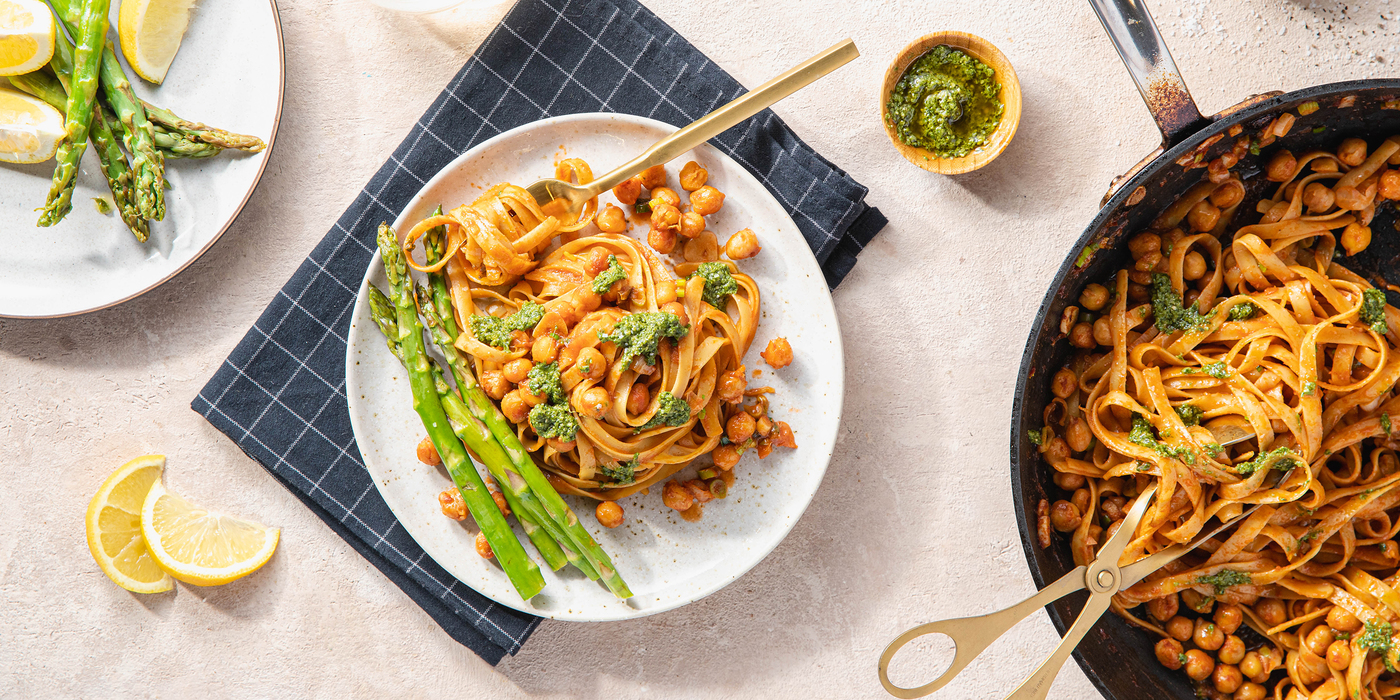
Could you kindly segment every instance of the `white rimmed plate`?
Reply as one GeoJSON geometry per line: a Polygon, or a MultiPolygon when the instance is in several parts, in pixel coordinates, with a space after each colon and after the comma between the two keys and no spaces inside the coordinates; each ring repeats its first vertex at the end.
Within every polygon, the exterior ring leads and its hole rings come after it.
{"type": "MultiPolygon", "coordinates": [[[[167,160],[166,176],[172,188],[166,191],[167,212],[163,221],[151,223],[150,240],[138,243],[116,214],[99,214],[92,199],[111,195],[91,146],[83,159],[71,211],[58,225],[44,229],[35,224],[51,183],[54,161],[32,165],[0,164],[0,231],[7,243],[0,250],[0,316],[37,318],[74,315],[105,308],[141,295],[176,275],[206,251],[232,223],[250,196],[268,161],[282,105],[283,49],[276,1],[200,3],[164,84],[154,87],[128,72],[138,96],[188,119],[263,139],[269,146],[257,155],[228,151],[209,159],[167,160]]],[[[110,37],[116,38],[118,3],[112,2],[110,37]]]]}
{"type": "MultiPolygon", "coordinates": [[[[764,461],[750,453],[736,467],[737,480],[727,499],[709,502],[699,522],[687,522],[661,503],[660,486],[624,500],[625,524],[611,531],[599,526],[593,514],[595,501],[566,496],[583,524],[599,539],[635,595],[625,602],[570,567],[551,573],[541,564],[548,586],[530,602],[522,601],[498,565],[475,554],[473,530],[440,514],[436,495],[452,484],[443,469],[418,462],[414,448],[426,433],[413,407],[406,375],[371,319],[362,286],[354,311],[347,347],[347,392],[351,421],[359,449],[381,495],[406,529],[431,557],[465,584],[503,605],[551,618],[584,621],[629,619],[672,609],[711,594],[740,577],[772,551],[796,523],[821,482],[833,449],[842,406],[843,358],[837,319],[822,273],[795,224],[761,183],[730,158],[706,144],[668,165],[671,186],[684,162],[696,159],[710,171],[709,182],[727,195],[723,209],[709,221],[722,240],[739,228],[753,227],[764,247],[760,255],[739,264],[760,286],[763,314],[746,366],[764,371],[749,386],[773,385],[772,415],[793,425],[799,449],[778,448],[764,461]],[[794,349],[795,363],[781,370],[770,369],[757,354],[775,336],[788,337],[794,349]]],[[[552,174],[557,157],[581,157],[599,174],[619,165],[676,128],[651,119],[615,114],[581,114],[538,121],[506,132],[461,155],[427,183],[393,225],[401,231],[426,216],[439,203],[448,208],[471,201],[493,183],[507,181],[522,185],[552,174]]],[[[377,253],[363,284],[387,284],[377,253]]],[[[645,236],[645,224],[631,234],[645,236]]]]}

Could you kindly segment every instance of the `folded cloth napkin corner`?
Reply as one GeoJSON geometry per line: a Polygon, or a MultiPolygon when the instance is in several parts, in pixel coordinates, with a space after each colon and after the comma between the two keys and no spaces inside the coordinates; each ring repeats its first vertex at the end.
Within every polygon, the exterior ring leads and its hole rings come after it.
{"type": "MultiPolygon", "coordinates": [[[[349,544],[404,591],[453,638],[493,664],[518,650],[541,620],[495,603],[459,582],[427,556],[391,513],[365,468],[350,426],[345,388],[346,338],[356,293],[374,251],[374,235],[380,221],[393,221],[426,181],[463,152],[504,131],[545,117],[584,112],[626,112],[683,126],[744,92],[738,83],[636,0],[520,0],[501,21],[282,289],[192,403],[192,407],[263,466],[349,544]]],[[[833,289],[852,268],[859,252],[887,222],[883,214],[863,201],[868,190],[805,144],[772,111],[765,111],[710,142],[759,177],[798,224],[833,289]]]]}

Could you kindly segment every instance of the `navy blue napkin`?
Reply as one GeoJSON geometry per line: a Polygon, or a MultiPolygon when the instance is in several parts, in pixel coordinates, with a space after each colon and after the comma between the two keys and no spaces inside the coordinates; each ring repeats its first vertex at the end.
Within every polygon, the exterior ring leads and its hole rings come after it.
{"type": "MultiPolygon", "coordinates": [[[[492,664],[518,651],[541,619],[493,603],[453,578],[416,544],[385,505],[364,466],[350,427],[345,392],[346,337],[355,296],[373,253],[377,224],[394,220],[423,184],[462,152],[499,133],[542,118],[580,112],[624,112],[684,125],[745,92],[742,86],[635,0],[521,0],[503,19],[279,293],[191,405],[239,445],[440,624],[448,634],[492,664]]],[[[863,202],[868,190],[806,145],[771,111],[764,112],[711,141],[759,178],[793,217],[834,289],[855,263],[857,254],[887,222],[881,213],[863,202]]]]}

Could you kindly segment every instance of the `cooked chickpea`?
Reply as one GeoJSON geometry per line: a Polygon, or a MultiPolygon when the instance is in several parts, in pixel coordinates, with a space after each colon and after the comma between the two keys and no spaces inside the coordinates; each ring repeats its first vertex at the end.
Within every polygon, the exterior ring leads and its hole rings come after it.
{"type": "Polygon", "coordinates": [[[1310,160],[1310,167],[1314,172],[1323,173],[1334,173],[1339,171],[1339,167],[1336,161],[1330,158],[1321,157],[1310,160]]]}
{"type": "Polygon", "coordinates": [[[1347,255],[1355,255],[1368,247],[1372,238],[1372,232],[1370,227],[1354,222],[1346,226],[1341,237],[1341,243],[1347,255]]]}
{"type": "Polygon", "coordinates": [[[666,180],[666,173],[664,165],[657,165],[646,169],[638,176],[641,186],[646,189],[651,190],[663,186],[666,180]]]}
{"type": "Polygon", "coordinates": [[[505,379],[515,384],[519,384],[527,379],[529,371],[533,368],[533,364],[530,360],[523,358],[519,358],[506,363],[502,369],[505,379]]]}
{"type": "Polygon", "coordinates": [[[1201,201],[1192,207],[1187,216],[1187,223],[1195,232],[1209,232],[1216,226],[1220,217],[1220,209],[1207,201],[1201,201]]]}
{"type": "Polygon", "coordinates": [[[601,378],[607,369],[606,360],[598,349],[589,347],[580,351],[573,365],[578,367],[584,378],[596,380],[601,378]]]}
{"type": "Polygon", "coordinates": [[[1225,635],[1215,623],[1199,617],[1194,624],[1193,642],[1202,649],[1213,651],[1221,648],[1224,642],[1225,635]]]}
{"type": "Polygon", "coordinates": [[[705,229],[705,222],[703,217],[693,211],[682,212],[678,230],[679,234],[688,239],[693,239],[700,235],[705,229]]]}
{"type": "Polygon", "coordinates": [[[479,532],[475,539],[475,548],[478,555],[485,559],[489,559],[493,558],[494,554],[490,545],[484,533],[479,532]]]}
{"type": "Polygon", "coordinates": [[[1297,168],[1297,162],[1295,157],[1289,150],[1279,150],[1270,160],[1266,169],[1266,175],[1268,180],[1276,182],[1284,182],[1293,177],[1297,168]]]}
{"type": "Polygon", "coordinates": [[[638,199],[643,188],[640,176],[633,176],[613,188],[612,193],[617,200],[621,203],[630,206],[634,205],[638,199]]]}
{"type": "Polygon", "coordinates": [[[1180,642],[1171,638],[1163,638],[1157,642],[1153,649],[1160,664],[1170,670],[1177,670],[1181,668],[1182,664],[1181,657],[1183,653],[1183,648],[1180,642]]]}
{"type": "Polygon", "coordinates": [[[649,230],[647,240],[649,245],[660,254],[669,254],[674,251],[677,241],[677,232],[673,229],[666,229],[653,227],[649,230]]]}
{"type": "Polygon", "coordinates": [[[636,382],[630,389],[627,400],[627,412],[631,415],[639,415],[644,413],[649,405],[650,401],[650,395],[647,386],[641,382],[636,382]]]}
{"type": "Polygon", "coordinates": [[[1253,682],[1244,682],[1235,693],[1232,700],[1264,700],[1267,696],[1267,691],[1263,686],[1253,682]]]}
{"type": "Polygon", "coordinates": [[[519,351],[530,347],[533,343],[533,338],[528,332],[517,330],[510,333],[510,349],[513,351],[519,351]]]}
{"type": "Polygon", "coordinates": [[[793,360],[793,352],[790,344],[784,337],[776,337],[769,341],[764,351],[759,354],[767,364],[776,369],[781,369],[791,364],[793,360]]]}
{"type": "Polygon", "coordinates": [[[1189,608],[1199,613],[1208,614],[1212,611],[1215,603],[1214,598],[1203,595],[1192,589],[1185,589],[1180,592],[1183,603],[1189,608]]]}
{"type": "Polygon", "coordinates": [[[695,161],[689,161],[682,168],[679,175],[679,181],[681,188],[688,192],[692,192],[701,188],[706,184],[708,176],[708,171],[695,161]]]}
{"type": "Polygon", "coordinates": [[[1352,656],[1351,650],[1348,642],[1341,640],[1336,640],[1329,646],[1325,657],[1328,665],[1331,669],[1339,671],[1345,670],[1350,664],[1352,656]]]}
{"type": "Polygon", "coordinates": [[[1151,297],[1150,289],[1143,284],[1133,282],[1128,285],[1128,297],[1129,301],[1135,304],[1149,301],[1151,297]]]}
{"type": "MultiPolygon", "coordinates": [[[[1243,613],[1239,606],[1232,604],[1222,604],[1214,611],[1213,620],[1221,629],[1226,635],[1231,635],[1238,630],[1243,621],[1243,613]]],[[[1234,661],[1230,663],[1238,663],[1234,661]]]]}
{"type": "Polygon", "coordinates": [[[1112,328],[1107,318],[1100,318],[1095,320],[1092,326],[1093,337],[1096,344],[1106,346],[1111,346],[1113,341],[1112,332],[1112,328]]]}
{"type": "Polygon", "coordinates": [[[1384,172],[1379,176],[1378,183],[1378,193],[1383,199],[1394,200],[1400,199],[1400,170],[1391,169],[1384,172]]]}
{"type": "Polygon", "coordinates": [[[779,446],[797,449],[798,445],[795,441],[795,436],[789,424],[784,421],[776,421],[773,435],[770,439],[773,446],[779,446]]]}
{"type": "Polygon", "coordinates": [[[1255,651],[1249,651],[1244,656],[1238,665],[1242,673],[1256,683],[1260,683],[1267,679],[1268,673],[1265,669],[1262,659],[1259,653],[1255,651]]]}
{"type": "Polygon", "coordinates": [[[1237,667],[1223,662],[1214,669],[1212,676],[1212,682],[1216,690],[1222,693],[1231,694],[1238,690],[1243,682],[1242,674],[1237,667]]]}
{"type": "Polygon", "coordinates": [[[692,192],[690,196],[690,203],[692,210],[704,216],[712,215],[721,209],[725,195],[712,186],[705,185],[692,192]]]}
{"type": "Polygon", "coordinates": [[[739,460],[741,456],[736,448],[732,445],[721,445],[711,452],[711,457],[716,467],[722,470],[727,471],[732,470],[739,460]]]}
{"type": "Polygon", "coordinates": [[[594,386],[585,391],[581,397],[581,413],[591,418],[600,419],[612,408],[611,396],[604,387],[594,386]]]}
{"type": "Polygon", "coordinates": [[[1239,181],[1231,180],[1216,188],[1209,197],[1210,203],[1222,210],[1236,206],[1243,200],[1245,192],[1244,186],[1239,181]]]}
{"type": "Polygon", "coordinates": [[[1332,628],[1342,632],[1353,633],[1359,631],[1363,628],[1363,624],[1359,618],[1341,606],[1333,606],[1326,616],[1326,623],[1332,628]]]}
{"type": "Polygon", "coordinates": [[[1154,233],[1142,233],[1130,239],[1128,245],[1130,253],[1135,260],[1139,260],[1152,253],[1161,254],[1161,237],[1154,233]]]}
{"type": "Polygon", "coordinates": [[[1183,260],[1183,275],[1186,280],[1193,281],[1202,278],[1205,274],[1207,266],[1204,256],[1199,252],[1194,250],[1186,254],[1183,260]]]}
{"type": "Polygon", "coordinates": [[[743,399],[743,393],[747,386],[747,379],[745,375],[745,368],[741,367],[736,370],[722,373],[717,384],[716,395],[725,403],[740,403],[743,399]]]}
{"type": "Polygon", "coordinates": [[[454,487],[450,487],[439,493],[438,498],[441,512],[446,516],[460,521],[465,519],[468,514],[467,508],[463,499],[459,491],[454,487]]]}
{"type": "Polygon", "coordinates": [[[1079,304],[1090,311],[1098,311],[1107,303],[1110,295],[1108,289],[1103,285],[1095,283],[1087,285],[1081,293],[1079,300],[1079,304]]]}
{"type": "Polygon", "coordinates": [[[1087,450],[1093,437],[1086,421],[1080,416],[1074,416],[1069,421],[1066,427],[1066,441],[1072,451],[1079,453],[1087,450]]]}
{"type": "Polygon", "coordinates": [[[511,388],[510,384],[499,370],[484,370],[481,374],[480,383],[483,389],[491,399],[498,401],[502,399],[511,388]]]}
{"type": "Polygon", "coordinates": [[[609,266],[610,253],[606,248],[599,246],[591,248],[584,262],[584,272],[590,277],[595,277],[605,271],[609,266]]]}
{"type": "Polygon", "coordinates": [[[773,422],[769,419],[767,415],[761,415],[756,420],[756,431],[758,435],[765,438],[770,435],[774,427],[773,422]]]}
{"type": "Polygon", "coordinates": [[[1175,592],[1167,595],[1150,600],[1147,604],[1147,609],[1150,616],[1160,622],[1165,622],[1174,618],[1179,610],[1179,597],[1175,592]]]}
{"type": "Polygon", "coordinates": [[[1060,488],[1068,492],[1074,492],[1084,487],[1086,483],[1086,479],[1081,475],[1072,473],[1060,472],[1056,472],[1052,478],[1053,482],[1060,488]]]}
{"type": "Polygon", "coordinates": [[[1351,167],[1356,167],[1366,160],[1368,149],[1366,142],[1359,138],[1347,138],[1342,141],[1337,150],[1337,158],[1343,163],[1351,167]]]}
{"type": "Polygon", "coordinates": [[[519,391],[511,391],[504,396],[501,400],[501,409],[503,413],[512,423],[519,424],[527,420],[531,407],[521,396],[519,391]]]}
{"type": "Polygon", "coordinates": [[[559,343],[553,335],[547,334],[537,338],[532,346],[531,354],[533,361],[538,364],[546,364],[553,361],[557,358],[559,350],[559,343]]]}
{"type": "Polygon", "coordinates": [[[627,223],[626,214],[619,208],[611,204],[606,204],[602,212],[596,216],[596,224],[601,231],[609,233],[625,233],[627,229],[627,223]]]}
{"type": "Polygon", "coordinates": [[[719,260],[719,247],[716,235],[710,231],[703,231],[683,245],[683,256],[686,262],[714,262],[719,260]]]}
{"type": "Polygon", "coordinates": [[[650,220],[651,228],[656,229],[662,229],[674,232],[678,229],[681,215],[679,209],[675,206],[665,202],[658,202],[652,206],[650,220]]]}
{"type": "Polygon", "coordinates": [[[689,325],[689,316],[685,309],[684,305],[678,302],[670,302],[662,305],[659,310],[664,313],[668,313],[674,316],[678,321],[681,326],[685,326],[689,325]]]}
{"type": "Polygon", "coordinates": [[[442,461],[430,437],[425,436],[420,442],[416,449],[417,458],[423,463],[433,466],[441,465],[442,461]]]}
{"type": "Polygon", "coordinates": [[[674,190],[668,187],[657,187],[651,191],[649,203],[653,210],[662,202],[679,209],[680,205],[680,197],[674,190]]]}
{"type": "Polygon", "coordinates": [[[1165,625],[1165,629],[1171,637],[1179,641],[1185,642],[1192,638],[1194,631],[1194,627],[1192,621],[1188,618],[1179,615],[1168,620],[1165,625]]]}
{"type": "Polygon", "coordinates": [[[733,260],[747,259],[755,256],[762,250],[754,231],[749,228],[744,228],[731,235],[724,245],[724,251],[726,256],[733,260]]]}
{"type": "Polygon", "coordinates": [[[1323,624],[1315,627],[1307,636],[1305,642],[1309,650],[1314,654],[1318,656],[1325,656],[1329,646],[1334,642],[1334,636],[1330,628],[1327,625],[1323,624]]]}
{"type": "Polygon", "coordinates": [[[546,444],[555,451],[562,453],[570,452],[576,448],[576,440],[570,440],[567,441],[555,438],[550,438],[546,440],[546,444]]]}
{"type": "Polygon", "coordinates": [[[1246,653],[1246,649],[1242,640],[1238,637],[1232,634],[1226,636],[1225,641],[1217,654],[1219,662],[1227,664],[1239,664],[1242,660],[1246,653]]]}
{"type": "Polygon", "coordinates": [[[1320,213],[1332,207],[1335,201],[1335,196],[1332,190],[1320,182],[1312,182],[1306,186],[1303,193],[1302,202],[1311,212],[1320,213]]]}
{"type": "Polygon", "coordinates": [[[1185,671],[1187,676],[1196,681],[1203,681],[1211,676],[1215,668],[1215,661],[1210,655],[1199,649],[1192,649],[1185,652],[1185,671]]]}
{"type": "Polygon", "coordinates": [[[1079,382],[1074,372],[1067,367],[1060,369],[1053,378],[1051,387],[1054,395],[1060,398],[1067,398],[1077,390],[1079,382]]]}
{"type": "Polygon", "coordinates": [[[1335,188],[1334,193],[1334,199],[1337,206],[1348,211],[1358,211],[1370,205],[1373,201],[1375,195],[1369,196],[1356,186],[1342,185],[1335,188]]]}
{"type": "Polygon", "coordinates": [[[751,438],[756,429],[756,423],[753,417],[742,411],[728,418],[726,429],[726,434],[731,442],[737,444],[742,443],[751,438]]]}
{"type": "Polygon", "coordinates": [[[663,489],[663,502],[666,506],[678,511],[684,511],[690,509],[694,503],[694,499],[689,490],[677,481],[671,481],[666,483],[663,489]]]}
{"type": "Polygon", "coordinates": [[[1070,333],[1070,343],[1077,348],[1089,349],[1095,348],[1097,344],[1094,338],[1094,333],[1093,326],[1088,323],[1081,322],[1074,325],[1070,333]]]}
{"type": "Polygon", "coordinates": [[[1071,494],[1070,502],[1075,505],[1078,510],[1082,513],[1087,511],[1091,501],[1091,496],[1088,488],[1078,488],[1071,494]]]}
{"type": "Polygon", "coordinates": [[[1070,456],[1070,450],[1067,443],[1062,437],[1056,436],[1046,443],[1044,447],[1043,453],[1048,461],[1052,463],[1058,463],[1063,461],[1070,456]]]}
{"type": "Polygon", "coordinates": [[[597,506],[595,510],[595,515],[599,523],[603,526],[611,529],[620,526],[624,520],[624,513],[622,507],[614,501],[601,501],[597,506]]]}
{"type": "Polygon", "coordinates": [[[1077,528],[1082,523],[1082,514],[1070,501],[1060,500],[1052,504],[1050,512],[1051,525],[1059,532],[1069,532],[1077,528]]]}

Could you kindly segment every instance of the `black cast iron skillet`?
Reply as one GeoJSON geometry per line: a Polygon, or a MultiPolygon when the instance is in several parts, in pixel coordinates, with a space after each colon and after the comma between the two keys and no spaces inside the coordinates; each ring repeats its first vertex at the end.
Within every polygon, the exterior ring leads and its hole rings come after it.
{"type": "MultiPolygon", "coordinates": [[[[1061,266],[1039,310],[1023,355],[1013,409],[1011,448],[1013,491],[1024,550],[1037,587],[1043,587],[1074,568],[1066,537],[1056,535],[1054,545],[1043,551],[1036,540],[1036,508],[1040,500],[1069,498],[1051,482],[1052,471],[1027,438],[1028,431],[1041,428],[1051,379],[1072,353],[1066,337],[1060,331],[1060,316],[1090,282],[1104,282],[1130,259],[1125,243],[1206,173],[1203,167],[1188,167],[1196,153],[1202,165],[1231,149],[1236,139],[1227,133],[1238,124],[1246,135],[1254,135],[1285,111],[1298,115],[1298,105],[1318,101],[1320,110],[1298,118],[1289,135],[1241,161],[1235,171],[1245,178],[1248,194],[1231,228],[1258,221],[1253,205],[1266,190],[1260,174],[1273,153],[1283,147],[1298,154],[1315,148],[1334,149],[1344,137],[1361,137],[1373,147],[1386,137],[1400,134],[1400,79],[1375,79],[1320,85],[1290,93],[1255,96],[1215,117],[1203,117],[1189,94],[1150,15],[1140,0],[1090,0],[1141,92],[1163,135],[1163,147],[1114,183],[1101,208],[1061,266]]],[[[1109,614],[1080,643],[1074,657],[1097,688],[1110,699],[1135,700],[1142,698],[1195,698],[1195,693],[1184,673],[1163,669],[1152,652],[1155,637],[1109,614]]],[[[1400,241],[1393,204],[1385,207],[1372,222],[1373,240],[1366,252],[1340,261],[1369,280],[1400,280],[1400,241]]],[[[1083,595],[1068,597],[1046,608],[1062,636],[1083,605],[1083,595]]],[[[1390,294],[1393,305],[1400,297],[1390,294]]]]}

